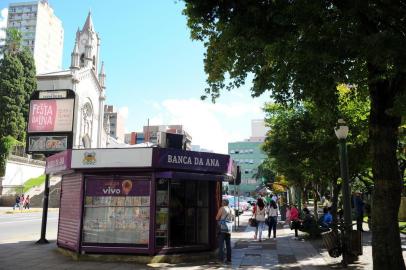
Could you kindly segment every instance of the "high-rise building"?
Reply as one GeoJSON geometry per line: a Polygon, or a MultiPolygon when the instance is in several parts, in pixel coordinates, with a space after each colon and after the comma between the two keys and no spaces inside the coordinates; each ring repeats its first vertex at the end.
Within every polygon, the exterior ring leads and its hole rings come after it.
{"type": "Polygon", "coordinates": [[[266,137],[266,134],[269,130],[269,128],[265,127],[264,120],[251,120],[251,135],[249,139],[242,141],[236,142],[232,142],[228,143],[228,152],[231,157],[241,169],[241,177],[240,194],[247,194],[254,192],[261,183],[261,179],[256,179],[255,175],[258,171],[259,166],[266,158],[265,154],[261,148],[264,141],[266,137]]]}
{"type": "Polygon", "coordinates": [[[251,120],[251,136],[249,140],[250,141],[260,142],[264,142],[267,133],[270,129],[269,128],[265,126],[265,121],[262,119],[253,119],[255,120],[251,120]]]}
{"type": "Polygon", "coordinates": [[[22,45],[29,48],[33,54],[35,62],[37,74],[52,72],[61,70],[62,66],[63,43],[64,37],[64,32],[61,21],[57,18],[47,0],[42,0],[41,1],[14,3],[9,4],[8,15],[7,28],[14,28],[19,30],[22,35],[22,45]]]}
{"type": "Polygon", "coordinates": [[[104,108],[104,126],[107,127],[110,136],[114,138],[119,142],[123,143],[125,140],[125,122],[124,117],[120,114],[121,113],[116,111],[112,105],[105,105],[104,108]]]}
{"type": "Polygon", "coordinates": [[[261,179],[256,180],[255,175],[258,171],[258,167],[266,158],[266,156],[261,149],[262,144],[261,142],[243,141],[238,142],[234,142],[228,143],[228,152],[231,157],[238,166],[240,166],[241,172],[241,181],[240,190],[241,194],[248,194],[254,191],[258,187],[261,182],[261,179]]]}

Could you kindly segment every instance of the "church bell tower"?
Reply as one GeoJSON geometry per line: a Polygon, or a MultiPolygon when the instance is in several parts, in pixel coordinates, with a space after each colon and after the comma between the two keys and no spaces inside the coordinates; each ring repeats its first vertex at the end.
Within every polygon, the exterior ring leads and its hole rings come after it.
{"type": "Polygon", "coordinates": [[[76,33],[75,48],[72,54],[72,61],[71,66],[76,67],[78,62],[80,68],[84,68],[91,67],[97,74],[98,68],[99,55],[100,43],[100,39],[94,28],[93,22],[91,16],[91,12],[89,12],[82,30],[78,29],[76,33]]]}

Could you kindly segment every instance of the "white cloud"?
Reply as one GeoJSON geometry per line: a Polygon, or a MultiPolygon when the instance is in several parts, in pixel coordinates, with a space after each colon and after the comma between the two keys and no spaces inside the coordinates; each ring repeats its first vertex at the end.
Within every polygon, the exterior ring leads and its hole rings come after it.
{"type": "Polygon", "coordinates": [[[126,107],[120,107],[118,111],[121,116],[125,119],[128,119],[129,112],[129,108],[125,106],[126,107]]]}
{"type": "Polygon", "coordinates": [[[0,44],[1,46],[4,42],[1,40],[5,39],[6,33],[5,34],[5,29],[7,26],[8,8],[2,8],[4,9],[0,10],[0,44]]]}
{"type": "Polygon", "coordinates": [[[259,118],[263,117],[263,113],[261,110],[262,104],[260,101],[254,100],[247,102],[218,103],[214,104],[196,99],[168,99],[154,106],[156,113],[154,117],[150,119],[150,125],[163,124],[181,124],[192,137],[192,144],[199,145],[203,148],[210,149],[220,153],[227,153],[227,142],[236,141],[246,139],[250,136],[250,119],[259,118]]]}

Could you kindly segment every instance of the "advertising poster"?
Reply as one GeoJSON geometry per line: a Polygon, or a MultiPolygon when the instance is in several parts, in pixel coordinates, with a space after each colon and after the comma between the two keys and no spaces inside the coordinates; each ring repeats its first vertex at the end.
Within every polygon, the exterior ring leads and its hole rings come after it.
{"type": "Polygon", "coordinates": [[[31,100],[30,105],[29,119],[28,128],[28,133],[39,132],[72,132],[74,105],[74,99],[56,99],[54,100],[31,100]]]}
{"type": "MultiPolygon", "coordinates": [[[[90,178],[86,183],[86,194],[89,196],[149,196],[150,189],[150,181],[134,180],[130,179],[116,180],[118,179],[113,180],[93,179],[90,178]]],[[[123,206],[126,204],[124,199],[118,203],[118,206],[123,206]]],[[[149,197],[147,202],[141,201],[140,204],[145,205],[143,204],[149,205],[149,197]]]]}
{"type": "Polygon", "coordinates": [[[68,140],[67,136],[29,136],[28,141],[29,139],[29,148],[28,148],[30,152],[56,152],[66,150],[68,147],[68,140]]]}

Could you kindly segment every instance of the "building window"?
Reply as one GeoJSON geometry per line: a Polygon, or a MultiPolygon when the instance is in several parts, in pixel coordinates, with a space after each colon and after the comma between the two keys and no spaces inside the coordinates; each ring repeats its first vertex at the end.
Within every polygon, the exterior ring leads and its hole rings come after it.
{"type": "Polygon", "coordinates": [[[230,154],[234,154],[236,152],[234,150],[230,150],[230,154]]]}

